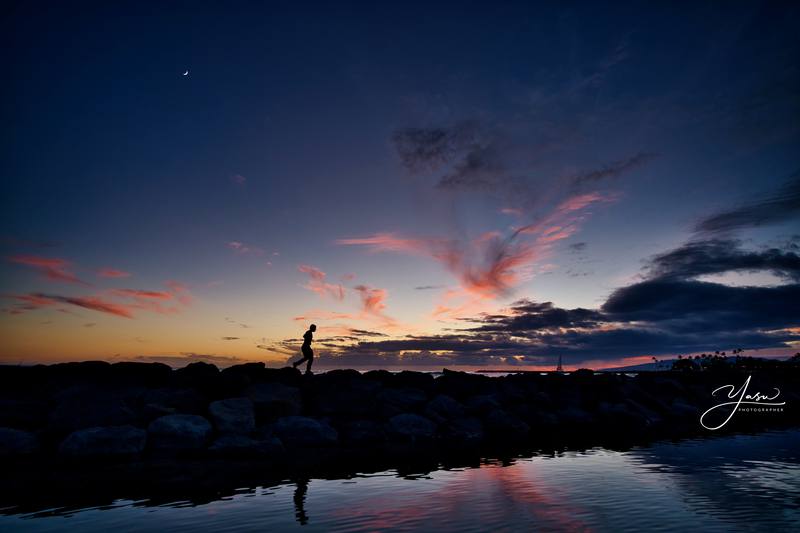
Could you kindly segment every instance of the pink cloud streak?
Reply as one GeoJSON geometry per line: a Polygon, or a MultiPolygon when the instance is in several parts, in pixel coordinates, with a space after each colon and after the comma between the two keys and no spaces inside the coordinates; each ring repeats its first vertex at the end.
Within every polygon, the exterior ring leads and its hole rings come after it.
{"type": "Polygon", "coordinates": [[[308,275],[309,280],[303,287],[318,294],[322,297],[329,296],[340,301],[344,299],[345,295],[345,288],[340,284],[331,284],[326,282],[327,274],[316,267],[302,264],[298,266],[298,271],[308,275]]]}

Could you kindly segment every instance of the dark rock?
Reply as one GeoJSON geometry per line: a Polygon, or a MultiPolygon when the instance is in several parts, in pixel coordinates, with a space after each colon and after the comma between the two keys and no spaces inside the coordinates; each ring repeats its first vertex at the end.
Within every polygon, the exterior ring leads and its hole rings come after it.
{"type": "Polygon", "coordinates": [[[17,399],[0,399],[0,427],[6,427],[29,430],[42,428],[46,424],[49,410],[48,404],[44,401],[17,399]]]}
{"type": "Polygon", "coordinates": [[[591,380],[594,376],[594,370],[584,368],[580,368],[570,373],[569,378],[575,380],[586,381],[591,380]]]}
{"type": "Polygon", "coordinates": [[[245,434],[251,433],[255,428],[255,417],[253,403],[249,398],[231,398],[212,402],[209,406],[209,415],[215,426],[220,433],[245,434]]]}
{"type": "Polygon", "coordinates": [[[362,379],[363,375],[358,371],[354,369],[333,369],[320,376],[319,377],[327,381],[335,381],[340,383],[349,382],[362,379]]]}
{"type": "Polygon", "coordinates": [[[448,421],[443,424],[440,432],[443,439],[449,442],[461,445],[475,445],[484,439],[484,430],[483,423],[477,417],[460,417],[448,421]]]}
{"type": "Polygon", "coordinates": [[[191,363],[184,367],[173,371],[173,381],[180,387],[189,387],[208,392],[213,388],[219,374],[219,370],[215,365],[199,361],[191,363]]]}
{"type": "Polygon", "coordinates": [[[74,458],[99,457],[124,457],[139,454],[144,451],[147,433],[143,430],[129,425],[122,426],[98,427],[79,430],[72,433],[63,441],[59,448],[59,454],[65,457],[74,458]]]}
{"type": "Polygon", "coordinates": [[[664,417],[648,407],[637,401],[629,398],[625,403],[630,410],[644,417],[648,426],[653,426],[658,425],[664,422],[664,417]]]}
{"type": "Polygon", "coordinates": [[[168,365],[161,363],[123,362],[119,362],[111,365],[110,370],[110,379],[117,383],[125,383],[141,385],[149,387],[157,387],[166,385],[171,377],[172,369],[168,365]]]}
{"type": "Polygon", "coordinates": [[[221,375],[227,375],[238,374],[247,376],[250,381],[254,383],[262,381],[265,373],[265,363],[261,362],[254,362],[250,363],[246,363],[232,366],[221,371],[221,375]]]}
{"type": "Polygon", "coordinates": [[[318,420],[312,418],[300,416],[288,416],[280,418],[273,424],[271,428],[274,434],[278,436],[287,448],[291,448],[297,446],[305,446],[318,447],[334,445],[338,439],[338,432],[327,424],[318,420]]]}
{"type": "Polygon", "coordinates": [[[10,428],[1,427],[0,430],[0,457],[5,457],[31,454],[39,451],[39,443],[37,437],[33,434],[26,431],[10,428]]]}
{"type": "Polygon", "coordinates": [[[422,390],[409,387],[395,388],[383,389],[376,395],[375,400],[380,406],[381,415],[385,418],[390,418],[398,414],[420,410],[424,405],[427,400],[427,396],[422,390]]]}
{"type": "Polygon", "coordinates": [[[299,388],[287,386],[281,383],[259,383],[246,388],[245,395],[254,403],[256,415],[259,420],[265,420],[282,416],[288,416],[299,415],[302,411],[303,403],[302,398],[302,394],[299,388]]]}
{"type": "Polygon", "coordinates": [[[438,392],[448,395],[459,401],[465,401],[468,397],[476,395],[493,393],[495,389],[495,384],[490,380],[494,379],[483,375],[469,374],[465,372],[460,372],[443,369],[443,374],[435,380],[435,387],[438,392]]]}
{"type": "Polygon", "coordinates": [[[371,420],[357,420],[346,422],[341,428],[342,440],[349,443],[358,445],[375,444],[381,443],[385,441],[385,435],[382,424],[371,420]]]}
{"type": "Polygon", "coordinates": [[[679,399],[674,399],[671,405],[671,413],[673,418],[694,422],[699,420],[700,410],[696,407],[679,399]]]}
{"type": "Polygon", "coordinates": [[[595,422],[594,417],[584,409],[576,407],[567,407],[558,412],[558,417],[560,424],[567,426],[571,429],[576,430],[589,426],[595,422]]]}
{"type": "Polygon", "coordinates": [[[50,379],[57,380],[64,382],[78,382],[76,381],[103,383],[107,382],[110,375],[111,364],[104,361],[85,361],[83,362],[71,362],[54,364],[47,367],[47,374],[50,379]]]}
{"type": "Polygon", "coordinates": [[[377,409],[376,396],[380,388],[380,383],[359,378],[348,383],[338,384],[327,382],[315,392],[312,403],[313,412],[320,415],[327,416],[358,418],[368,418],[375,415],[377,409]]]}
{"type": "Polygon", "coordinates": [[[479,395],[468,398],[465,404],[465,409],[469,414],[481,417],[485,416],[494,410],[500,408],[501,405],[497,398],[493,395],[479,395]]]}
{"type": "Polygon", "coordinates": [[[463,407],[460,403],[449,396],[443,394],[439,394],[427,403],[423,412],[424,416],[437,423],[442,423],[448,420],[465,417],[465,412],[463,407]]]}
{"type": "Polygon", "coordinates": [[[195,415],[178,414],[160,417],[149,424],[148,429],[148,442],[150,446],[156,449],[187,450],[204,448],[212,432],[212,426],[205,418],[195,415]]]}
{"type": "Polygon", "coordinates": [[[598,421],[606,432],[613,434],[627,431],[644,429],[648,424],[646,418],[639,413],[633,410],[627,404],[620,402],[612,403],[606,402],[602,402],[598,405],[597,412],[598,421]]]}
{"type": "Polygon", "coordinates": [[[370,370],[363,374],[364,378],[368,380],[374,381],[380,383],[383,387],[391,386],[394,382],[394,374],[386,370],[370,370]]]}
{"type": "Polygon", "coordinates": [[[418,443],[432,440],[435,436],[437,427],[435,423],[425,417],[411,413],[403,413],[391,417],[385,426],[386,433],[390,439],[402,442],[418,443]]]}
{"type": "Polygon", "coordinates": [[[287,386],[296,387],[300,387],[303,382],[303,374],[299,369],[289,366],[290,367],[276,368],[265,368],[262,374],[264,382],[269,382],[280,383],[287,386]]]}
{"type": "Polygon", "coordinates": [[[413,388],[421,390],[428,394],[432,392],[434,385],[434,379],[432,375],[428,373],[409,371],[404,370],[394,375],[393,380],[393,386],[398,387],[402,387],[413,388]]]}
{"type": "Polygon", "coordinates": [[[498,408],[491,411],[485,418],[485,428],[489,435],[493,436],[500,436],[506,438],[516,438],[521,439],[527,437],[531,430],[529,425],[514,415],[502,409],[498,408]]]}
{"type": "MultiPolygon", "coordinates": [[[[170,414],[196,414],[201,415],[205,413],[207,403],[203,395],[193,388],[160,388],[146,391],[142,398],[142,402],[150,412],[170,414]]],[[[152,421],[152,416],[147,418],[152,421]]]]}
{"type": "Polygon", "coordinates": [[[209,448],[210,452],[216,455],[235,458],[254,457],[271,457],[280,456],[286,452],[281,441],[276,437],[271,437],[263,440],[251,438],[243,435],[226,434],[219,437],[215,440],[209,448]]]}
{"type": "Polygon", "coordinates": [[[66,397],[59,403],[49,417],[49,426],[51,430],[58,432],[70,432],[80,429],[92,427],[128,425],[135,425],[139,420],[135,410],[124,399],[119,396],[123,391],[112,392],[87,389],[66,397]]]}

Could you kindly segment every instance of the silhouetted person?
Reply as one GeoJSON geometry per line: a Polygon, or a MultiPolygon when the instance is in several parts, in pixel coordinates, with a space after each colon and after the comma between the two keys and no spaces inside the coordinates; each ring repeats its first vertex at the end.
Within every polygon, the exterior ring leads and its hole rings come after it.
{"type": "Polygon", "coordinates": [[[308,480],[303,478],[296,480],[296,489],[294,493],[294,498],[295,512],[297,520],[301,525],[306,525],[308,521],[308,517],[306,514],[304,506],[308,485],[308,480]]]}
{"type": "Polygon", "coordinates": [[[314,355],[311,347],[311,343],[313,339],[313,332],[316,331],[316,325],[312,323],[303,336],[304,340],[301,349],[303,356],[301,359],[293,363],[293,367],[296,368],[305,361],[307,361],[306,374],[310,373],[314,355]]]}

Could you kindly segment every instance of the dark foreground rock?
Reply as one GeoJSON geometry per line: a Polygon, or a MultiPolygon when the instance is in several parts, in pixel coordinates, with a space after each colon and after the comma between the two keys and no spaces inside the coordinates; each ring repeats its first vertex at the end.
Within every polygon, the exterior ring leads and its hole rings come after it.
{"type": "Polygon", "coordinates": [[[75,458],[95,457],[100,458],[120,458],[137,455],[144,452],[147,434],[144,430],[128,425],[123,426],[99,427],[80,430],[71,433],[62,443],[59,448],[59,454],[64,457],[75,458]]]}
{"type": "Polygon", "coordinates": [[[172,450],[195,450],[204,448],[208,442],[212,432],[212,425],[204,418],[197,415],[167,415],[154,420],[148,427],[148,433],[150,445],[153,449],[172,450]]]}
{"type": "Polygon", "coordinates": [[[36,436],[26,431],[10,428],[0,428],[0,458],[32,454],[39,450],[39,443],[36,436]]]}
{"type": "Polygon", "coordinates": [[[237,365],[221,371],[212,365],[197,362],[175,371],[161,364],[88,362],[32,367],[0,367],[0,466],[18,461],[121,462],[198,459],[253,460],[266,469],[291,463],[294,456],[306,461],[338,461],[343,454],[356,460],[396,453],[414,457],[444,457],[459,453],[480,454],[493,449],[515,450],[574,441],[593,446],[624,441],[775,428],[799,424],[800,382],[797,370],[761,371],[752,374],[748,392],[772,393],[777,387],[785,404],[778,412],[738,412],[724,428],[711,433],[700,425],[700,414],[722,401],[711,392],[727,383],[739,390],[750,375],[730,370],[717,372],[597,373],[587,370],[571,373],[518,373],[497,377],[444,370],[436,379],[428,373],[340,370],[306,376],[293,368],[272,369],[260,364],[237,365]]]}

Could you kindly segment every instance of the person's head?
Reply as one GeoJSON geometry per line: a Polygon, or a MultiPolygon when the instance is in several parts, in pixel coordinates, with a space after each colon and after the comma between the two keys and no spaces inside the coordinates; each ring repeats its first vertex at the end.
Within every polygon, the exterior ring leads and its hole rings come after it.
{"type": "Polygon", "coordinates": [[[311,324],[309,328],[312,332],[316,331],[317,326],[315,324],[311,324]]]}

